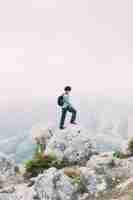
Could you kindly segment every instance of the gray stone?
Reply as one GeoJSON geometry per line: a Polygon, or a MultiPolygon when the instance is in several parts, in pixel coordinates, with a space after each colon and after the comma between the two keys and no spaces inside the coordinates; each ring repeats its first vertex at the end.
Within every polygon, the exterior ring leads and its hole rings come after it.
{"type": "Polygon", "coordinates": [[[55,154],[58,159],[67,161],[67,162],[73,164],[71,163],[81,164],[85,163],[91,156],[97,153],[96,150],[95,144],[93,144],[91,140],[87,131],[81,127],[76,125],[69,125],[66,129],[62,130],[56,129],[51,138],[48,142],[46,146],[45,154],[55,154]]]}
{"type": "Polygon", "coordinates": [[[72,183],[71,178],[70,178],[64,174],[62,170],[58,170],[55,168],[50,168],[49,170],[45,171],[42,175],[38,176],[38,178],[35,183],[34,188],[39,199],[44,200],[76,200],[78,197],[78,188],[72,183]]]}

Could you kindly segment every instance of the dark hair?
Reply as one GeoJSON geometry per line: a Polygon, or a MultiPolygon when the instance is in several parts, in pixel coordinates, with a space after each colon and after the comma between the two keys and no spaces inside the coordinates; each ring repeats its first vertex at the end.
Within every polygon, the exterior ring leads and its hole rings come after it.
{"type": "Polygon", "coordinates": [[[71,91],[73,89],[69,86],[66,86],[64,89],[64,91],[71,91]]]}

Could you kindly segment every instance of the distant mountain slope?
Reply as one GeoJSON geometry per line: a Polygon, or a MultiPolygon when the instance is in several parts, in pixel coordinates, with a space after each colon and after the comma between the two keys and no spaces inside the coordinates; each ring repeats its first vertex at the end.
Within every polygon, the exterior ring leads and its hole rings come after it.
{"type": "MultiPolygon", "coordinates": [[[[33,125],[34,125],[41,121],[45,124],[54,124],[57,128],[60,117],[60,110],[56,104],[56,98],[53,100],[45,99],[37,99],[18,102],[12,102],[7,106],[0,107],[0,148],[2,152],[10,154],[13,157],[19,162],[25,158],[30,157],[33,151],[34,147],[31,140],[30,135],[30,131],[33,125]]],[[[78,120],[85,127],[89,130],[90,136],[94,138],[98,145],[100,151],[111,150],[115,149],[120,146],[122,140],[127,139],[128,129],[128,120],[129,116],[133,114],[133,107],[131,103],[125,101],[112,99],[108,98],[94,97],[89,97],[85,99],[85,97],[80,98],[76,97],[72,101],[78,111],[78,120]]],[[[70,115],[68,113],[68,122],[70,115]]]]}

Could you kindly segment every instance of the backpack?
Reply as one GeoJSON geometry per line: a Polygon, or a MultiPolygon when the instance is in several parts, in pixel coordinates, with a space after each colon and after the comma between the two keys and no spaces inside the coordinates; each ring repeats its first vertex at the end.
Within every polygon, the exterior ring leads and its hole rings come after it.
{"type": "Polygon", "coordinates": [[[63,106],[64,102],[64,100],[63,95],[62,95],[58,97],[57,103],[59,106],[63,106]]]}

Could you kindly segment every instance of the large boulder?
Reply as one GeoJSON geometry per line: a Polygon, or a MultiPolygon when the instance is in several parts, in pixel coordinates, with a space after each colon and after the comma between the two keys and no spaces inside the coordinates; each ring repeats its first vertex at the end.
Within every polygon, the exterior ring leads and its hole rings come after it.
{"type": "Polygon", "coordinates": [[[24,200],[28,199],[29,200],[33,200],[34,198],[34,193],[35,195],[33,188],[29,188],[25,182],[22,171],[23,167],[21,165],[17,165],[14,160],[13,160],[6,155],[1,153],[0,154],[0,200],[24,200]]]}
{"type": "Polygon", "coordinates": [[[0,175],[7,176],[5,177],[12,176],[15,174],[15,170],[16,166],[13,160],[12,160],[7,156],[3,154],[0,154],[0,175]]]}
{"type": "Polygon", "coordinates": [[[74,170],[78,172],[73,172],[72,168],[66,170],[66,169],[62,170],[58,170],[55,168],[51,168],[43,173],[43,174],[38,176],[35,182],[34,188],[36,195],[37,198],[41,200],[45,200],[49,199],[58,200],[58,199],[63,200],[90,200],[95,199],[96,195],[100,192],[104,190],[105,190],[106,186],[104,181],[102,179],[98,179],[97,175],[94,170],[89,171],[87,167],[81,167],[74,170]]]}
{"type": "Polygon", "coordinates": [[[108,168],[110,164],[114,161],[113,158],[113,152],[109,152],[105,153],[100,153],[102,154],[92,156],[88,162],[87,162],[86,166],[91,169],[106,167],[108,168]]]}
{"type": "Polygon", "coordinates": [[[81,127],[77,125],[69,125],[66,129],[62,130],[58,129],[54,130],[53,135],[48,142],[46,146],[45,154],[54,154],[58,159],[66,161],[71,164],[84,164],[92,155],[97,154],[95,144],[93,143],[92,142],[89,136],[88,131],[81,127]]]}
{"type": "Polygon", "coordinates": [[[22,182],[23,180],[24,179],[20,176],[19,171],[19,166],[16,165],[14,161],[7,156],[3,154],[0,154],[0,188],[2,188],[9,185],[16,183],[22,182]]]}
{"type": "Polygon", "coordinates": [[[78,187],[72,183],[72,179],[67,176],[66,176],[62,170],[58,170],[55,168],[50,168],[41,175],[39,175],[34,186],[34,189],[36,193],[36,196],[41,200],[45,200],[49,199],[56,200],[60,199],[61,200],[74,200],[78,199],[78,187]]]}
{"type": "Polygon", "coordinates": [[[95,196],[99,196],[100,194],[104,195],[102,194],[108,193],[119,185],[119,184],[124,182],[129,179],[133,176],[133,170],[132,172],[133,164],[133,157],[128,158],[124,159],[115,158],[113,157],[113,153],[109,152],[111,153],[104,153],[99,155],[93,156],[91,158],[87,163],[86,167],[81,167],[80,169],[83,179],[84,183],[86,184],[87,190],[88,192],[93,194],[95,196]]]}

